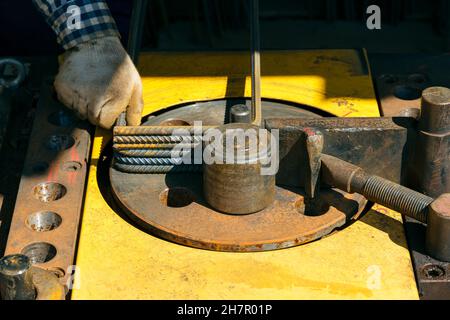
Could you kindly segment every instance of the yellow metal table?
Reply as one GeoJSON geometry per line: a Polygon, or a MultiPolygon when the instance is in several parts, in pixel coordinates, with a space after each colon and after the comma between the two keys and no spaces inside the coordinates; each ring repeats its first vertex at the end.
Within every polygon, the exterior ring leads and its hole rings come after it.
{"type": "MultiPolygon", "coordinates": [[[[282,250],[253,253],[236,253],[201,250],[172,243],[155,237],[130,224],[110,208],[102,196],[97,179],[97,166],[102,149],[111,137],[109,132],[97,128],[92,154],[76,262],[78,273],[71,299],[418,299],[418,294],[403,228],[401,215],[377,205],[360,219],[349,226],[322,239],[305,245],[282,250]]],[[[366,56],[362,50],[312,50],[308,51],[284,51],[262,52],[262,97],[293,102],[313,107],[340,117],[380,116],[366,56]]],[[[230,97],[250,97],[249,53],[223,53],[147,53],[141,55],[139,67],[144,87],[145,114],[182,103],[230,97]]]]}

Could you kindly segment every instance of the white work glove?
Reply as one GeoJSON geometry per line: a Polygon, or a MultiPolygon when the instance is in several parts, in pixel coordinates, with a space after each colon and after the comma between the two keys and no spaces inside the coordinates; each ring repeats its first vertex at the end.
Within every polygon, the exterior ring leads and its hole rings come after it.
{"type": "Polygon", "coordinates": [[[111,36],[88,41],[81,44],[65,53],[54,83],[58,98],[63,103],[78,114],[80,118],[87,119],[92,123],[107,129],[111,128],[120,114],[126,110],[127,125],[139,125],[141,121],[141,114],[143,107],[141,79],[132,61],[117,37],[111,36]]]}

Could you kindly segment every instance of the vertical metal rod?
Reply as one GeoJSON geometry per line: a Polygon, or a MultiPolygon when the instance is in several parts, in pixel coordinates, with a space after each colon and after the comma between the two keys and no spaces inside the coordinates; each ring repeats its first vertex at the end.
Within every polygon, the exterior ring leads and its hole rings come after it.
{"type": "Polygon", "coordinates": [[[261,74],[260,61],[260,45],[259,22],[259,0],[251,0],[251,17],[250,21],[251,37],[251,83],[252,89],[251,98],[251,104],[253,124],[260,126],[261,122],[261,89],[260,78],[261,74]]]}
{"type": "Polygon", "coordinates": [[[130,23],[127,50],[129,54],[135,65],[137,65],[142,39],[142,33],[145,20],[145,16],[147,12],[147,8],[148,0],[134,0],[133,2],[130,23]]]}
{"type": "MultiPolygon", "coordinates": [[[[147,8],[148,0],[133,0],[128,39],[127,48],[127,52],[137,68],[139,55],[141,47],[142,37],[143,27],[144,29],[145,16],[147,12],[147,8]]],[[[126,112],[122,112],[116,121],[116,126],[126,126],[126,112]]]]}

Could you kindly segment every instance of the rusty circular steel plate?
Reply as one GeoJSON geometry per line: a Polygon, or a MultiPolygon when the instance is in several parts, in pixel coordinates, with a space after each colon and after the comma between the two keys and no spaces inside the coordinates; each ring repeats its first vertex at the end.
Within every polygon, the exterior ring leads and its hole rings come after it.
{"type": "MultiPolygon", "coordinates": [[[[136,223],[142,228],[159,237],[181,244],[204,249],[224,251],[264,251],[291,247],[321,238],[360,214],[366,203],[365,198],[357,194],[349,194],[335,189],[321,190],[320,199],[312,203],[306,202],[302,188],[284,188],[277,185],[274,202],[264,210],[249,215],[233,215],[221,213],[211,208],[203,197],[201,173],[135,174],[121,172],[111,167],[110,172],[111,189],[114,197],[122,210],[136,223]]],[[[150,118],[145,124],[155,125],[168,119],[178,119],[189,122],[196,120],[203,120],[206,126],[223,123],[226,108],[233,104],[222,101],[210,101],[180,107],[150,118]]],[[[312,112],[293,106],[276,103],[276,107],[271,103],[263,102],[263,117],[320,117],[312,112]]]]}

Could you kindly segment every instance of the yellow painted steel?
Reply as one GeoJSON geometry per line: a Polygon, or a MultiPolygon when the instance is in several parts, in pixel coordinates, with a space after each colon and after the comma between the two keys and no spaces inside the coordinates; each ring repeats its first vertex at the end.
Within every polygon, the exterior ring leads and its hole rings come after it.
{"type": "MultiPolygon", "coordinates": [[[[301,246],[277,251],[254,253],[231,253],[207,251],[174,244],[145,233],[124,220],[107,205],[99,190],[96,172],[101,149],[110,138],[110,132],[98,129],[94,142],[76,263],[79,272],[72,295],[72,299],[417,299],[418,295],[400,215],[378,206],[350,226],[323,239],[301,246]]],[[[364,54],[351,50],[263,52],[262,57],[262,96],[305,104],[341,116],[378,116],[379,112],[371,80],[367,70],[364,54]]],[[[141,56],[140,70],[144,85],[145,114],[180,103],[236,96],[250,96],[249,53],[148,53],[141,56]]]]}

